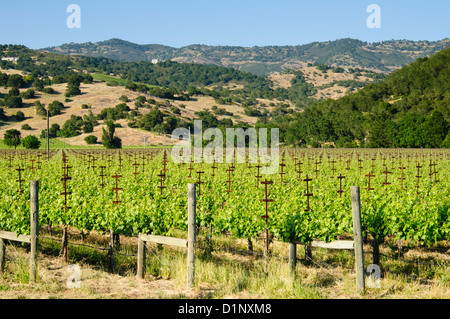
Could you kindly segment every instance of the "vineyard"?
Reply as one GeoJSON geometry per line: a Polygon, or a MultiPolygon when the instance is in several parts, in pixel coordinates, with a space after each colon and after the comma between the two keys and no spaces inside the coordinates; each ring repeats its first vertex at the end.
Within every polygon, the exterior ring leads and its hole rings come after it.
{"type": "Polygon", "coordinates": [[[136,236],[140,233],[165,236],[174,236],[187,231],[188,219],[186,190],[189,183],[196,183],[196,220],[197,232],[206,238],[205,250],[214,251],[214,238],[226,235],[238,240],[246,240],[248,252],[255,252],[262,247],[261,255],[271,256],[273,244],[297,241],[305,244],[305,253],[313,259],[309,248],[313,241],[332,242],[339,239],[352,238],[353,231],[350,186],[359,186],[361,191],[361,220],[364,240],[372,245],[373,264],[380,264],[379,248],[387,241],[397,243],[399,251],[407,247],[417,246],[429,248],[450,240],[450,152],[446,150],[384,149],[281,149],[277,174],[263,175],[261,171],[263,160],[252,163],[248,158],[242,163],[236,160],[230,163],[203,157],[200,164],[192,158],[185,163],[172,162],[170,149],[109,150],[95,150],[67,149],[47,153],[43,151],[0,151],[0,230],[26,234],[30,233],[29,203],[30,199],[30,181],[39,179],[39,221],[41,229],[45,226],[64,229],[61,245],[61,255],[67,260],[67,228],[78,229],[86,236],[91,232],[109,234],[116,239],[136,236]],[[264,245],[256,248],[255,241],[263,240],[264,245]]]}

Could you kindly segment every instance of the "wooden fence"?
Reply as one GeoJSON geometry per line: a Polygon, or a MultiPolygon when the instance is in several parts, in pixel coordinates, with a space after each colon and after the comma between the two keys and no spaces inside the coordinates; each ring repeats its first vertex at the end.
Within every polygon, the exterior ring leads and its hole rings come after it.
{"type": "MultiPolygon", "coordinates": [[[[144,278],[145,272],[145,242],[149,242],[185,248],[187,249],[187,289],[193,289],[195,281],[195,257],[196,235],[196,184],[188,184],[188,238],[184,239],[169,237],[144,234],[139,234],[138,239],[137,268],[137,278],[144,278]]],[[[289,243],[289,263],[292,270],[296,269],[296,246],[299,244],[313,247],[331,249],[346,249],[355,251],[356,288],[359,293],[363,293],[365,288],[363,252],[359,187],[355,186],[351,188],[352,210],[354,237],[354,241],[347,241],[339,240],[334,242],[328,243],[317,241],[307,244],[294,240],[289,243]]],[[[30,214],[30,235],[18,235],[12,232],[0,231],[0,272],[3,272],[5,264],[6,247],[5,240],[28,243],[31,245],[29,270],[30,276],[30,282],[36,282],[37,272],[37,259],[38,243],[39,221],[39,181],[31,181],[30,214]]]]}
{"type": "Polygon", "coordinates": [[[309,244],[303,243],[297,240],[294,240],[289,243],[289,258],[288,258],[291,271],[295,271],[297,258],[296,255],[297,246],[298,244],[312,247],[330,249],[335,249],[354,250],[355,252],[356,287],[358,293],[363,293],[365,289],[364,259],[363,252],[363,243],[361,221],[360,198],[360,193],[358,185],[351,187],[352,213],[354,237],[354,241],[348,240],[338,240],[333,242],[327,243],[320,241],[313,241],[309,244]]]}
{"type": "Polygon", "coordinates": [[[138,241],[137,270],[137,277],[143,279],[145,272],[145,242],[151,242],[159,244],[169,245],[183,248],[187,248],[187,288],[190,289],[194,286],[195,278],[195,253],[196,231],[196,184],[188,184],[188,239],[184,239],[169,237],[143,234],[139,234],[138,241]]]}
{"type": "Polygon", "coordinates": [[[36,282],[37,274],[37,261],[39,222],[39,181],[31,181],[30,211],[30,235],[19,235],[13,232],[0,231],[0,272],[4,271],[6,256],[6,245],[5,240],[29,243],[31,247],[30,251],[29,272],[29,281],[32,283],[36,282]]]}

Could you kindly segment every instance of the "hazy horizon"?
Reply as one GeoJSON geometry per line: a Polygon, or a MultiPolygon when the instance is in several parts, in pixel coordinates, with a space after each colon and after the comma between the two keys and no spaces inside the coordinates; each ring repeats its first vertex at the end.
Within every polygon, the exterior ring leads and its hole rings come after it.
{"type": "Polygon", "coordinates": [[[337,41],[345,39],[350,39],[365,42],[369,44],[386,42],[393,41],[399,41],[426,42],[424,41],[432,42],[436,42],[443,41],[449,39],[449,36],[441,39],[435,40],[428,40],[424,39],[420,40],[402,39],[391,39],[380,41],[366,41],[354,38],[340,38],[331,40],[319,41],[314,41],[306,43],[298,44],[283,45],[273,44],[269,44],[262,46],[253,46],[231,45],[214,45],[202,43],[193,43],[186,45],[178,47],[172,46],[162,43],[138,43],[130,41],[125,39],[117,38],[111,38],[103,40],[92,42],[94,41],[78,42],[68,42],[50,46],[39,48],[36,50],[42,49],[61,46],[67,44],[79,44],[92,43],[92,44],[110,41],[115,39],[135,44],[142,46],[151,45],[159,45],[173,48],[178,49],[184,47],[195,45],[208,46],[237,47],[247,48],[258,47],[264,47],[281,46],[279,47],[288,46],[296,46],[307,45],[312,43],[321,42],[320,43],[337,41]]]}
{"type": "Polygon", "coordinates": [[[449,37],[450,21],[447,16],[450,11],[450,1],[438,0],[425,2],[416,0],[409,1],[369,0],[356,1],[352,0],[336,1],[328,0],[316,1],[282,0],[278,1],[256,0],[217,2],[202,0],[185,1],[175,0],[161,2],[139,1],[128,1],[125,6],[122,1],[98,1],[76,0],[69,1],[51,0],[40,2],[30,0],[18,2],[8,2],[1,5],[0,18],[0,28],[5,31],[0,34],[0,44],[22,44],[34,50],[69,43],[101,42],[112,38],[116,38],[138,44],[159,44],[177,48],[195,44],[202,44],[210,46],[232,46],[249,47],[302,45],[314,42],[332,41],[344,38],[357,39],[369,43],[393,40],[430,41],[438,41],[449,37]],[[80,8],[80,27],[69,27],[67,21],[73,12],[68,9],[72,3],[80,8]],[[373,12],[369,10],[371,4],[377,5],[380,9],[380,27],[369,27],[367,21],[373,12]]]}

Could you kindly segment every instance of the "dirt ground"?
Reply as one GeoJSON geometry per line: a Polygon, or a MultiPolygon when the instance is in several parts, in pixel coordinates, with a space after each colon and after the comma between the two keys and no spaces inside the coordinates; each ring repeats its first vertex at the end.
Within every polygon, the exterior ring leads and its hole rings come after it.
{"type": "MultiPolygon", "coordinates": [[[[0,299],[154,299],[163,298],[167,299],[176,298],[197,298],[206,292],[201,287],[191,291],[178,286],[172,280],[146,275],[146,279],[139,279],[134,276],[123,276],[118,274],[108,273],[91,265],[80,262],[76,264],[79,268],[80,287],[73,287],[75,282],[75,271],[59,257],[40,254],[38,270],[39,281],[34,284],[20,283],[12,278],[12,273],[0,275],[0,299]]],[[[28,255],[20,253],[22,261],[26,261],[28,255]]],[[[8,262],[15,263],[10,257],[8,262]]],[[[18,258],[16,253],[13,258],[18,258]]]]}
{"type": "MultiPolygon", "coordinates": [[[[59,257],[43,253],[39,253],[38,282],[33,284],[28,283],[26,276],[29,253],[23,248],[7,248],[6,271],[0,275],[0,299],[199,299],[209,298],[232,299],[252,299],[267,298],[265,291],[251,292],[244,290],[237,292],[231,290],[217,296],[215,285],[202,282],[197,284],[193,290],[187,290],[183,282],[177,279],[158,277],[146,273],[145,279],[138,279],[132,271],[128,274],[110,273],[96,265],[87,262],[79,261],[73,264],[79,267],[80,287],[73,287],[75,275],[74,268],[59,257]]],[[[447,299],[449,295],[448,285],[435,279],[419,279],[414,276],[396,277],[390,270],[382,280],[382,289],[369,289],[364,298],[373,299],[384,298],[447,299]]],[[[330,269],[298,265],[303,284],[313,284],[323,292],[329,299],[336,299],[361,298],[352,289],[356,274],[350,273],[343,267],[334,267],[330,269]]],[[[437,257],[444,262],[450,260],[444,251],[427,253],[412,251],[406,254],[405,258],[413,260],[419,252],[421,257],[437,257]]],[[[249,257],[220,252],[221,257],[243,264],[249,261],[249,257]]],[[[281,274],[279,280],[287,280],[281,274]]],[[[315,261],[322,263],[319,256],[315,261]]]]}

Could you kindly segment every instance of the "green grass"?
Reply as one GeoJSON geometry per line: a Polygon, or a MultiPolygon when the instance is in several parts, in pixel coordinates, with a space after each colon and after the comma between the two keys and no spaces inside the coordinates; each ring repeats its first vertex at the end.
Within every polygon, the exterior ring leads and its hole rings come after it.
{"type": "MultiPolygon", "coordinates": [[[[94,79],[95,80],[105,82],[112,82],[114,81],[118,83],[118,85],[125,86],[130,81],[128,80],[117,77],[104,74],[94,73],[91,74],[94,79]]],[[[158,87],[160,86],[151,85],[143,83],[139,83],[142,84],[143,84],[150,88],[158,87]]],[[[138,83],[140,82],[135,82],[138,83]]]]}
{"type": "Polygon", "coordinates": [[[116,82],[120,85],[125,86],[128,82],[128,80],[127,80],[113,76],[108,75],[104,74],[92,73],[92,77],[96,80],[104,82],[111,82],[115,81],[116,82]]]}
{"type": "MultiPolygon", "coordinates": [[[[106,149],[100,144],[93,146],[71,145],[59,139],[50,139],[50,149],[106,149]]],[[[122,147],[124,149],[144,149],[143,145],[127,145],[122,147]]],[[[170,148],[173,146],[159,145],[149,145],[147,144],[145,148],[149,149],[154,148],[170,148]]],[[[0,149],[15,149],[5,145],[2,139],[0,139],[0,149]]],[[[41,141],[41,145],[39,149],[46,150],[46,139],[38,139],[41,141]]],[[[20,150],[26,149],[21,145],[16,148],[20,150]]]]}
{"type": "MultiPolygon", "coordinates": [[[[65,142],[58,139],[50,139],[50,149],[55,149],[55,148],[59,149],[66,148],[83,148],[80,146],[73,146],[65,142]]],[[[5,144],[3,140],[0,139],[0,149],[15,149],[10,147],[9,147],[5,144]]],[[[39,139],[41,143],[39,150],[40,149],[46,149],[46,139],[39,139]]],[[[21,145],[17,146],[17,149],[26,149],[22,146],[24,145],[21,145]]]]}

